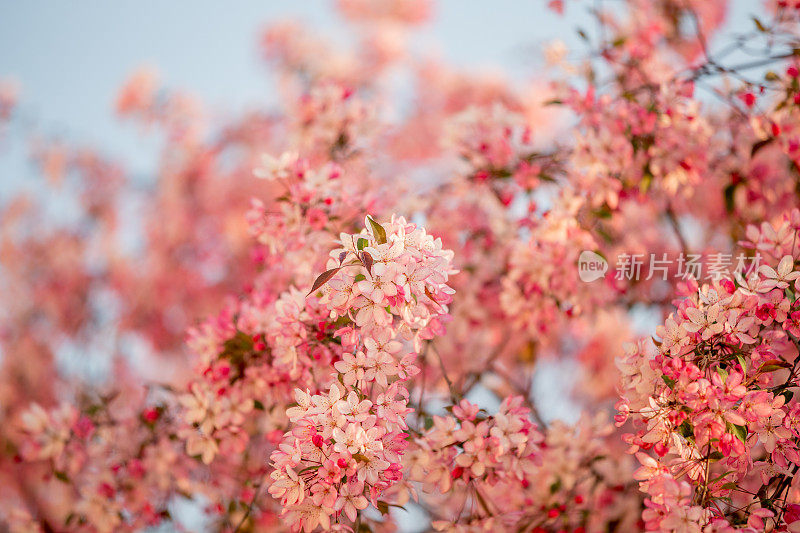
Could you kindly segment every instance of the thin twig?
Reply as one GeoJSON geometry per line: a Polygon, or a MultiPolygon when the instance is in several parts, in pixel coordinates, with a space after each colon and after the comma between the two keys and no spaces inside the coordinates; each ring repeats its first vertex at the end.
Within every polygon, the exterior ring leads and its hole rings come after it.
{"type": "Polygon", "coordinates": [[[445,380],[447,384],[451,398],[451,401],[455,404],[459,397],[455,389],[453,384],[448,375],[444,366],[443,361],[439,352],[434,348],[432,340],[429,345],[433,349],[436,354],[440,369],[445,380]]]}
{"type": "Polygon", "coordinates": [[[679,223],[677,219],[676,215],[671,205],[667,207],[666,212],[667,217],[679,241],[683,254],[686,255],[689,253],[689,250],[687,242],[680,229],[679,223]]]}
{"type": "Polygon", "coordinates": [[[251,514],[261,489],[264,484],[264,478],[263,476],[256,487],[253,497],[246,510],[245,513],[236,526],[233,531],[233,533],[238,533],[248,518],[251,514]]]}

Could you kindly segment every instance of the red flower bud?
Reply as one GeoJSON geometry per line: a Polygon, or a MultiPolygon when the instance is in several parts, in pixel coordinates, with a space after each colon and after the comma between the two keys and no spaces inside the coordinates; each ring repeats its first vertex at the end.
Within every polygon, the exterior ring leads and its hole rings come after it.
{"type": "Polygon", "coordinates": [[[99,485],[97,490],[98,494],[105,498],[109,499],[113,498],[115,494],[115,490],[109,483],[104,482],[99,485]]]}
{"type": "Polygon", "coordinates": [[[660,457],[662,457],[667,454],[669,450],[668,446],[661,442],[655,444],[654,449],[655,453],[660,457]]]}
{"type": "Polygon", "coordinates": [[[159,413],[157,408],[147,408],[142,412],[142,416],[146,422],[153,424],[159,417],[159,413]]]}

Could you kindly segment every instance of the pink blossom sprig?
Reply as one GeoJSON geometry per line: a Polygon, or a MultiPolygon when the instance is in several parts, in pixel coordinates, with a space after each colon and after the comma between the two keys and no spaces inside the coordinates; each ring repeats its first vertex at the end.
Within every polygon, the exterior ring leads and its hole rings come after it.
{"type": "MultiPolygon", "coordinates": [[[[726,279],[701,286],[693,285],[696,291],[677,303],[677,308],[657,330],[659,340],[649,347],[643,342],[629,346],[619,365],[623,374],[622,399],[618,404],[618,425],[631,418],[637,431],[625,437],[642,466],[633,474],[648,497],[643,517],[648,530],[732,531],[734,526],[746,524],[746,531],[761,531],[766,527],[795,527],[795,514],[785,498],[794,488],[795,473],[800,465],[800,434],[797,423],[800,407],[793,394],[798,384],[798,332],[800,275],[794,257],[785,254],[777,265],[763,264],[747,276],[737,273],[735,281],[726,279]]],[[[755,246],[769,256],[782,252],[767,249],[763,242],[755,246]]],[[[776,229],[765,225],[761,235],[777,236],[776,229]]],[[[756,238],[760,233],[752,227],[747,234],[756,238]]],[[[773,240],[773,246],[779,247],[781,239],[773,240]]]]}
{"type": "Polygon", "coordinates": [[[368,215],[362,233],[340,235],[341,248],[332,251],[327,271],[317,278],[309,294],[309,300],[330,309],[330,320],[342,324],[334,334],[344,352],[333,366],[332,382],[317,394],[299,388],[295,390],[296,405],[286,411],[292,426],[270,458],[273,466],[269,491],[281,504],[283,517],[293,529],[310,531],[319,526],[329,530],[334,523],[355,523],[361,511],[372,505],[385,511],[389,503],[384,498],[405,500],[411,488],[403,479],[402,456],[408,444],[406,416],[414,410],[408,406],[409,392],[403,384],[420,370],[413,364],[422,342],[442,332],[452,291],[447,284],[448,276],[454,273],[451,263],[453,253],[442,249],[441,242],[399,216],[382,225],[368,215]]]}

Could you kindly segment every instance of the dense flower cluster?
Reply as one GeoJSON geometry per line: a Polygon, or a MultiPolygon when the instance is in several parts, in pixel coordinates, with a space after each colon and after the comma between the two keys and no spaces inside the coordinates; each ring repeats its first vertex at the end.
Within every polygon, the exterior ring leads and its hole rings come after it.
{"type": "MultiPolygon", "coordinates": [[[[132,405],[140,405],[141,398],[122,397],[111,400],[100,398],[80,410],[68,403],[46,412],[36,403],[21,415],[21,431],[26,436],[19,451],[18,460],[48,465],[38,473],[55,483],[75,488],[74,506],[66,516],[64,528],[84,529],[89,523],[94,530],[104,532],[116,531],[123,527],[142,528],[156,525],[169,516],[167,500],[169,494],[177,490],[189,492],[197,489],[177,473],[185,472],[191,461],[177,450],[166,432],[162,405],[150,403],[139,413],[128,412],[132,405]],[[124,518],[123,512],[132,514],[124,518]]],[[[17,516],[20,531],[41,531],[40,527],[23,514],[17,516]]]]}
{"type": "MultiPolygon", "coordinates": [[[[784,255],[776,266],[764,264],[748,273],[737,272],[735,280],[725,279],[709,284],[688,283],[678,307],[657,330],[658,340],[650,351],[644,342],[629,346],[620,364],[624,382],[618,423],[632,416],[640,429],[625,437],[642,465],[634,475],[648,496],[644,518],[648,530],[731,531],[735,525],[746,524],[749,531],[800,526],[788,493],[795,491],[794,474],[800,466],[798,413],[800,406],[793,398],[798,382],[797,368],[800,309],[797,297],[800,272],[795,270],[798,250],[792,255],[784,255]]],[[[758,241],[747,243],[771,257],[784,251],[778,242],[768,249],[765,237],[784,233],[782,240],[797,241],[797,229],[788,224],[800,214],[796,209],[777,229],[767,223],[761,230],[751,226],[747,233],[758,241]]]]}
{"type": "Polygon", "coordinates": [[[368,216],[365,228],[360,234],[340,234],[341,248],[334,250],[328,263],[329,269],[316,280],[311,292],[324,287],[324,295],[320,300],[340,326],[333,334],[340,342],[344,352],[333,366],[336,372],[329,389],[313,396],[299,389],[295,391],[296,405],[286,412],[293,426],[270,458],[275,467],[269,492],[281,501],[290,524],[309,531],[320,525],[327,529],[346,518],[355,523],[357,513],[371,502],[374,506],[387,505],[380,497],[403,478],[401,460],[406,445],[409,392],[402,384],[420,371],[414,362],[421,344],[443,330],[441,323],[447,315],[447,305],[453,292],[447,285],[448,275],[455,273],[451,265],[453,252],[441,249],[441,242],[399,216],[383,226],[368,216]]]}
{"type": "Polygon", "coordinates": [[[520,326],[520,335],[536,338],[550,329],[555,329],[561,319],[593,311],[598,305],[611,300],[606,287],[597,288],[582,282],[578,274],[578,260],[582,251],[599,249],[598,243],[592,234],[580,226],[576,215],[585,204],[585,200],[568,192],[555,200],[557,207],[548,216],[530,223],[530,237],[527,242],[519,241],[511,252],[508,270],[502,281],[504,287],[499,299],[510,320],[516,321],[520,326]]]}

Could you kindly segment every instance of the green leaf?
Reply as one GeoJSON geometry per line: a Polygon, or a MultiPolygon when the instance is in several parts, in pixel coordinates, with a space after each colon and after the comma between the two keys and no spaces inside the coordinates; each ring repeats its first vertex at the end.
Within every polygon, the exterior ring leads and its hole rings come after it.
{"type": "Polygon", "coordinates": [[[251,336],[241,331],[237,331],[237,333],[232,337],[226,340],[223,345],[223,350],[221,354],[221,358],[228,358],[232,360],[238,360],[242,358],[247,354],[253,351],[254,346],[254,342],[251,336]]]}
{"type": "Polygon", "coordinates": [[[265,411],[265,407],[262,402],[258,400],[254,400],[254,408],[258,410],[265,411]]]}
{"type": "Polygon", "coordinates": [[[759,366],[758,373],[766,373],[775,371],[781,369],[789,368],[793,365],[787,362],[775,359],[769,360],[763,363],[760,368],[759,366]]]}
{"type": "Polygon", "coordinates": [[[610,219],[613,215],[611,210],[605,203],[601,208],[597,209],[594,213],[596,217],[603,219],[610,219]]]}
{"type": "Polygon", "coordinates": [[[644,173],[644,174],[640,183],[639,189],[643,194],[647,192],[651,186],[654,175],[648,171],[644,173]]]}
{"type": "Polygon", "coordinates": [[[709,480],[708,483],[713,483],[721,480],[725,477],[732,473],[734,473],[734,470],[729,470],[709,480]]]}
{"type": "Polygon", "coordinates": [[[671,388],[673,388],[676,382],[671,378],[665,375],[662,375],[662,378],[665,383],[671,388]]]}
{"type": "Polygon", "coordinates": [[[730,424],[731,428],[731,433],[739,439],[742,443],[746,443],[747,433],[747,428],[744,426],[730,424]]]}
{"type": "Polygon", "coordinates": [[[742,355],[737,355],[736,357],[741,366],[743,372],[746,373],[747,369],[746,361],[742,355]]]}
{"type": "Polygon", "coordinates": [[[725,207],[727,212],[729,213],[733,212],[735,205],[735,191],[738,185],[739,184],[730,184],[724,188],[724,193],[725,207]]]}
{"type": "Polygon", "coordinates": [[[357,240],[357,248],[359,251],[364,249],[368,244],[368,240],[362,237],[357,240]]]}
{"type": "Polygon", "coordinates": [[[70,483],[70,479],[68,475],[64,472],[57,469],[54,473],[55,477],[59,480],[65,483],[70,483]]]}
{"type": "Polygon", "coordinates": [[[384,244],[388,242],[385,229],[378,223],[369,215],[367,215],[367,221],[378,244],[384,244]]]}
{"type": "Polygon", "coordinates": [[[693,437],[693,429],[689,422],[685,420],[681,425],[677,428],[679,432],[683,437],[688,438],[693,437]]]}

